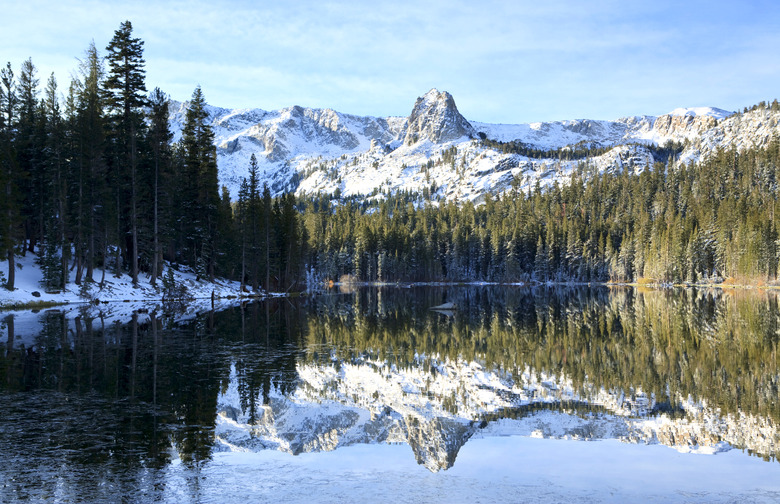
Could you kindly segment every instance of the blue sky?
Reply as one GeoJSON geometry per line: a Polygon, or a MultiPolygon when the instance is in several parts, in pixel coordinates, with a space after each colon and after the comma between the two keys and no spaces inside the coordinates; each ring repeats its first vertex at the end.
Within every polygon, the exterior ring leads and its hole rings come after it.
{"type": "Polygon", "coordinates": [[[122,21],[131,20],[135,36],[144,39],[148,89],[158,86],[177,100],[188,99],[199,83],[209,104],[227,107],[275,109],[293,105],[333,108],[341,112],[372,116],[409,115],[415,99],[433,87],[451,92],[461,112],[470,121],[516,123],[579,118],[612,119],[629,115],[660,115],[678,107],[713,106],[731,110],[780,97],[780,5],[776,1],[554,1],[339,1],[122,1],[24,1],[5,6],[0,26],[0,60],[10,61],[15,71],[30,56],[43,83],[53,71],[63,91],[92,39],[101,53],[122,21]]]}

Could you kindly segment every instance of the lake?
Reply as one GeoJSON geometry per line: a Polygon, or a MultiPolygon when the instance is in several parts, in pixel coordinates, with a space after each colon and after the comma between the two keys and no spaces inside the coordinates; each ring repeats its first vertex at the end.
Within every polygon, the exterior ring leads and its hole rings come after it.
{"type": "Polygon", "coordinates": [[[183,313],[176,307],[120,309],[122,304],[0,314],[0,502],[298,502],[391,501],[475,502],[479,501],[588,502],[643,500],[694,502],[777,502],[780,498],[780,374],[777,357],[780,323],[777,294],[771,291],[665,290],[595,287],[549,288],[482,286],[360,287],[238,305],[218,312],[183,313]],[[455,310],[430,309],[451,302],[455,310]]]}

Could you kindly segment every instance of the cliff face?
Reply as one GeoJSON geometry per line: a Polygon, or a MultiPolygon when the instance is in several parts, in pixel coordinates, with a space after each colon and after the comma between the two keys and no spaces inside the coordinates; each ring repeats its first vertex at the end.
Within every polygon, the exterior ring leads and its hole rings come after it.
{"type": "Polygon", "coordinates": [[[467,138],[474,138],[477,134],[472,126],[459,112],[455,104],[454,98],[447,92],[441,92],[433,88],[423,96],[418,98],[407,121],[407,128],[404,143],[413,144],[426,139],[434,143],[442,143],[467,138]]]}
{"type": "Polygon", "coordinates": [[[703,133],[717,125],[717,118],[710,116],[680,115],[674,115],[668,114],[657,117],[653,125],[653,133],[659,137],[665,137],[682,140],[688,138],[693,138],[702,135],[703,133]]]}

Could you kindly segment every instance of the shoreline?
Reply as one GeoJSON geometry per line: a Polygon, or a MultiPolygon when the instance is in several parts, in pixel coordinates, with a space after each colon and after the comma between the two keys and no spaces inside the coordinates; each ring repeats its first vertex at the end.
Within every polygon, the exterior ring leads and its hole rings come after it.
{"type": "MultiPolygon", "coordinates": [[[[110,303],[157,304],[170,302],[191,303],[200,306],[210,302],[263,300],[268,298],[335,292],[348,293],[359,287],[385,287],[408,288],[416,287],[497,286],[525,288],[543,287],[560,288],[592,287],[650,289],[656,290],[673,289],[716,289],[722,291],[780,291],[780,284],[760,280],[755,283],[740,283],[731,278],[715,283],[673,283],[651,282],[647,279],[631,282],[589,282],[567,281],[531,282],[441,281],[413,282],[330,282],[324,281],[312,289],[301,292],[268,293],[263,291],[250,293],[242,290],[239,282],[219,278],[213,282],[198,280],[195,274],[188,268],[166,265],[166,269],[173,269],[176,293],[174,298],[164,291],[162,279],[153,287],[146,277],[135,286],[126,272],[116,277],[113,273],[105,272],[103,287],[95,281],[79,286],[70,282],[66,288],[56,292],[46,292],[41,285],[43,276],[35,255],[30,253],[18,259],[15,288],[12,292],[0,286],[0,314],[15,311],[40,310],[69,305],[99,306],[110,303]]],[[[95,277],[103,277],[103,271],[99,269],[95,271],[95,277]]],[[[0,261],[0,272],[4,265],[0,261]]]]}
{"type": "MultiPolygon", "coordinates": [[[[13,291],[7,290],[4,285],[0,287],[0,313],[17,310],[42,309],[58,306],[79,305],[91,305],[98,306],[108,303],[162,303],[168,300],[198,300],[200,305],[205,300],[220,300],[246,298],[269,297],[268,292],[253,293],[242,292],[240,283],[219,278],[212,282],[198,280],[196,275],[188,268],[166,264],[165,271],[173,271],[174,288],[166,292],[162,278],[153,287],[145,274],[139,280],[138,285],[133,285],[130,275],[125,272],[115,276],[112,272],[94,269],[94,278],[104,278],[104,283],[83,281],[81,286],[69,281],[62,290],[47,292],[42,284],[43,274],[37,262],[37,254],[28,253],[17,258],[17,263],[15,287],[13,291]]],[[[7,262],[0,261],[0,271],[7,271],[7,262]]]]}
{"type": "Polygon", "coordinates": [[[780,285],[726,284],[651,284],[611,282],[438,282],[372,282],[336,283],[323,290],[280,293],[262,293],[252,294],[233,292],[225,294],[225,283],[233,283],[233,281],[221,280],[216,282],[200,281],[200,286],[207,288],[212,285],[214,292],[220,291],[218,295],[178,297],[167,298],[163,295],[159,297],[122,297],[86,299],[66,289],[65,292],[79,296],[77,300],[70,296],[59,293],[47,293],[50,299],[42,299],[31,292],[29,298],[19,299],[19,287],[12,292],[18,295],[4,299],[2,293],[12,293],[0,286],[0,314],[16,311],[36,311],[65,306],[99,306],[109,304],[142,304],[191,303],[201,306],[203,301],[235,301],[242,302],[263,300],[282,297],[295,297],[304,295],[308,292],[327,294],[329,290],[339,289],[341,293],[348,293],[359,287],[388,287],[401,288],[424,287],[507,287],[530,288],[538,287],[561,288],[593,287],[646,289],[651,290],[690,289],[730,291],[780,291],[780,285]]]}

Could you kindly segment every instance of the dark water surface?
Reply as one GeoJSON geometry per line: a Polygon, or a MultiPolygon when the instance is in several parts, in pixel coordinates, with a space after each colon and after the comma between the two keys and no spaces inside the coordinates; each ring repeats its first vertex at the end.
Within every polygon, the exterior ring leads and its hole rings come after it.
{"type": "Polygon", "coordinates": [[[478,436],[509,434],[568,439],[615,439],[632,443],[669,445],[681,451],[712,453],[740,448],[779,468],[776,458],[780,440],[780,374],[777,356],[780,316],[775,293],[586,288],[536,289],[513,287],[427,287],[407,288],[364,288],[351,292],[266,301],[193,316],[143,310],[128,317],[111,317],[94,310],[0,315],[0,501],[99,502],[170,500],[171,470],[207,468],[217,453],[272,450],[295,455],[379,443],[407,443],[417,463],[436,473],[456,466],[459,449],[478,436]],[[431,311],[430,307],[452,301],[457,310],[431,311]]]}

